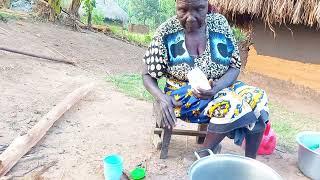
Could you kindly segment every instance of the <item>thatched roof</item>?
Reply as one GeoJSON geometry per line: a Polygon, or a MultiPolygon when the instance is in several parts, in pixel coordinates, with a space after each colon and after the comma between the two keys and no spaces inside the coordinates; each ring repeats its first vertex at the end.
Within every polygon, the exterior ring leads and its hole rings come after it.
{"type": "Polygon", "coordinates": [[[238,15],[244,15],[248,14],[254,17],[259,18],[264,21],[270,26],[277,23],[282,24],[301,24],[306,25],[312,27],[320,27],[320,0],[208,0],[219,9],[221,13],[234,17],[238,15]]]}
{"type": "Polygon", "coordinates": [[[108,17],[110,19],[116,19],[120,20],[124,22],[127,22],[128,20],[128,14],[122,9],[121,8],[114,0],[96,0],[97,2],[100,1],[104,1],[104,5],[102,6],[106,7],[104,12],[107,18],[108,17]]]}
{"type": "MultiPolygon", "coordinates": [[[[128,14],[113,0],[96,0],[96,8],[98,12],[103,14],[105,18],[115,20],[121,20],[121,21],[126,23],[128,20],[128,14]]],[[[86,14],[85,13],[84,5],[83,2],[79,11],[80,15],[86,14]]]]}

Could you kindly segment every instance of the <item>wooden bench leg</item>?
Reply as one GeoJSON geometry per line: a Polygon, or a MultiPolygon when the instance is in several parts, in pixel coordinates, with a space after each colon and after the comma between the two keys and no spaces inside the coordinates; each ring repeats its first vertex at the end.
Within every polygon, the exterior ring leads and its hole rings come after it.
{"type": "MultiPolygon", "coordinates": [[[[161,125],[158,124],[158,122],[156,122],[156,126],[154,127],[159,128],[161,128],[161,125]]],[[[161,134],[158,134],[159,138],[161,138],[161,134]]]]}
{"type": "MultiPolygon", "coordinates": [[[[198,131],[207,131],[208,124],[199,124],[198,127],[198,131]]],[[[205,139],[205,137],[201,137],[197,136],[196,141],[198,144],[203,144],[205,139]]]]}
{"type": "Polygon", "coordinates": [[[161,136],[162,136],[162,144],[161,148],[160,159],[166,159],[168,156],[168,151],[171,138],[172,133],[172,129],[164,128],[164,129],[161,136]]]}
{"type": "MultiPolygon", "coordinates": [[[[162,142],[161,133],[158,134],[154,133],[154,129],[152,133],[153,133],[152,141],[154,145],[157,150],[161,150],[162,142]]],[[[160,126],[156,121],[155,125],[155,129],[160,128],[160,126]]]]}
{"type": "MultiPolygon", "coordinates": [[[[161,138],[161,146],[160,159],[166,159],[168,156],[169,145],[170,143],[172,133],[172,129],[164,128],[164,129],[161,135],[158,136],[161,138]]],[[[156,119],[156,128],[162,128],[163,126],[163,118],[160,111],[160,107],[158,103],[156,101],[153,105],[154,115],[156,119]]]]}

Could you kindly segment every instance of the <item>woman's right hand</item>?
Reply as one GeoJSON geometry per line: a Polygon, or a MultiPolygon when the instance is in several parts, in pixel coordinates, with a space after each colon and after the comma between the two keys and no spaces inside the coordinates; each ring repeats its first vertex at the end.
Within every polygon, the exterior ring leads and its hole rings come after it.
{"type": "Polygon", "coordinates": [[[174,98],[165,94],[163,94],[159,99],[158,97],[158,102],[159,102],[163,119],[164,123],[163,121],[164,127],[170,128],[168,129],[175,127],[177,120],[176,116],[175,115],[174,108],[177,107],[182,106],[182,104],[181,102],[177,102],[174,98]]]}

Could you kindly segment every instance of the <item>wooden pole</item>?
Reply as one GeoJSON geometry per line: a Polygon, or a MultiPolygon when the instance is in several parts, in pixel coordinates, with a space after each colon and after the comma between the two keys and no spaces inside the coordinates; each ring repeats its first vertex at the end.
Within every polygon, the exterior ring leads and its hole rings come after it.
{"type": "Polygon", "coordinates": [[[13,49],[8,48],[0,47],[0,50],[18,54],[29,56],[37,58],[46,59],[48,60],[57,62],[62,63],[69,64],[75,66],[75,62],[69,61],[62,59],[53,58],[48,56],[39,55],[27,52],[25,52],[13,49]]]}
{"type": "Polygon", "coordinates": [[[68,95],[63,101],[58,104],[48,113],[42,118],[39,121],[33,128],[29,130],[27,134],[18,137],[14,139],[14,140],[9,146],[0,156],[0,178],[6,174],[18,161],[21,157],[27,153],[31,148],[37,144],[56,121],[68,110],[88,93],[94,88],[94,82],[89,84],[81,87],[77,89],[68,95]]]}

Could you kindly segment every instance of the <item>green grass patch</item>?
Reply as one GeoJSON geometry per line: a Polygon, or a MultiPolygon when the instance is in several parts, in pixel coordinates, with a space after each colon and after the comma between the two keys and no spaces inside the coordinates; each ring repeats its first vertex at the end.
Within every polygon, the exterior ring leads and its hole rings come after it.
{"type": "Polygon", "coordinates": [[[5,12],[4,12],[0,10],[0,21],[4,22],[8,22],[10,20],[16,20],[21,18],[17,15],[13,14],[12,14],[5,12]]]}
{"type": "Polygon", "coordinates": [[[241,29],[236,27],[232,27],[232,30],[235,38],[237,42],[241,42],[247,40],[247,38],[244,32],[243,33],[241,29]]]}
{"type": "MultiPolygon", "coordinates": [[[[146,91],[145,87],[143,86],[142,77],[141,75],[137,74],[121,74],[119,75],[114,75],[107,77],[107,81],[112,82],[117,89],[121,92],[131,97],[138,98],[136,99],[152,102],[154,99],[150,93],[146,91]]],[[[159,82],[160,87],[163,89],[165,85],[165,79],[161,79],[159,82]]]]}
{"type": "Polygon", "coordinates": [[[286,150],[291,151],[296,150],[297,146],[296,139],[295,139],[297,134],[302,131],[320,131],[320,120],[309,116],[305,114],[302,114],[294,112],[287,110],[284,106],[274,102],[269,103],[270,113],[270,119],[272,124],[272,128],[274,129],[278,136],[278,144],[286,150]]]}
{"type": "Polygon", "coordinates": [[[130,42],[139,44],[144,46],[148,46],[152,40],[153,34],[154,33],[144,34],[132,33],[127,31],[127,30],[119,26],[113,25],[108,25],[111,31],[111,33],[118,37],[128,40],[130,42]]]}
{"type": "MultiPolygon", "coordinates": [[[[320,120],[315,119],[303,114],[296,113],[288,110],[280,104],[275,102],[269,103],[270,113],[270,118],[272,125],[273,130],[276,132],[278,139],[278,144],[284,151],[292,152],[296,150],[297,146],[295,139],[296,136],[299,132],[307,130],[316,131],[320,131],[320,120]]],[[[119,75],[114,75],[107,78],[109,82],[112,82],[117,89],[121,92],[129,96],[142,100],[149,101],[149,102],[153,101],[153,97],[146,91],[143,85],[141,75],[135,74],[121,74],[119,75]]],[[[159,82],[161,88],[163,89],[165,85],[165,80],[161,79],[159,82]]]]}
{"type": "MultiPolygon", "coordinates": [[[[128,32],[127,30],[119,26],[115,25],[108,25],[111,31],[111,33],[118,37],[128,40],[130,42],[138,44],[145,46],[148,46],[152,40],[154,33],[155,32],[152,32],[148,34],[141,34],[128,32]]],[[[246,40],[246,37],[244,33],[238,28],[233,28],[233,32],[237,41],[240,42],[246,40]]]]}
{"type": "MultiPolygon", "coordinates": [[[[95,8],[92,12],[92,21],[91,23],[95,25],[105,25],[106,23],[104,21],[105,18],[104,17],[103,12],[100,11],[96,9],[95,8]]],[[[82,17],[80,18],[83,23],[87,24],[88,18],[88,16],[86,15],[82,15],[84,16],[80,16],[82,17]]]]}
{"type": "MultiPolygon", "coordinates": [[[[133,43],[145,46],[148,46],[152,40],[154,33],[155,32],[151,32],[147,34],[141,34],[128,32],[128,30],[120,26],[115,25],[111,24],[107,24],[110,29],[112,34],[123,39],[125,39],[133,43]]],[[[239,28],[233,27],[233,32],[237,41],[240,42],[246,40],[247,38],[245,34],[239,28]]]]}

